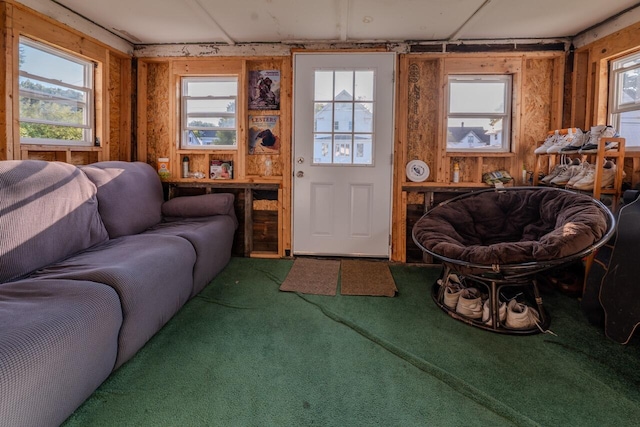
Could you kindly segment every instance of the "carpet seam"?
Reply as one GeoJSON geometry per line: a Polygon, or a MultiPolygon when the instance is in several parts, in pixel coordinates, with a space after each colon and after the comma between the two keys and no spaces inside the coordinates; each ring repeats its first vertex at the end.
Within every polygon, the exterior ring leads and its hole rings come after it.
{"type": "Polygon", "coordinates": [[[491,411],[501,417],[518,425],[537,426],[541,425],[525,415],[518,412],[509,406],[492,397],[439,367],[405,351],[394,345],[381,339],[355,323],[342,317],[318,303],[311,301],[303,294],[296,292],[295,294],[308,303],[318,308],[327,317],[336,322],[344,325],[373,343],[379,346],[399,358],[409,363],[420,370],[436,378],[452,389],[491,411]]]}

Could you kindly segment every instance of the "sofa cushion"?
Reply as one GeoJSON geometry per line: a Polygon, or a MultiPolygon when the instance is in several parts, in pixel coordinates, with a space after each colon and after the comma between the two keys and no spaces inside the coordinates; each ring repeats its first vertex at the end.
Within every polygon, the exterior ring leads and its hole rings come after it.
{"type": "Polygon", "coordinates": [[[20,278],[37,269],[76,253],[106,240],[108,236],[99,214],[95,185],[76,167],[67,163],[30,160],[0,162],[0,230],[2,234],[0,241],[0,283],[20,278]]]}
{"type": "Polygon", "coordinates": [[[60,425],[111,373],[116,359],[118,336],[122,320],[119,298],[113,289],[102,284],[76,280],[26,280],[0,284],[0,425],[13,426],[46,426],[60,425]]]}
{"type": "Polygon", "coordinates": [[[235,216],[225,215],[216,215],[218,216],[196,219],[185,219],[180,221],[161,223],[143,234],[159,234],[179,236],[190,242],[194,247],[197,257],[193,272],[193,288],[191,296],[196,296],[226,265],[230,259],[237,222],[235,216]]]}
{"type": "Polygon", "coordinates": [[[38,279],[62,279],[87,280],[106,284],[116,291],[120,299],[123,316],[123,322],[119,338],[119,346],[116,367],[121,365],[135,354],[183,305],[188,300],[193,288],[193,271],[196,255],[192,245],[184,238],[167,235],[134,235],[113,239],[67,259],[37,271],[32,277],[38,279]]]}
{"type": "Polygon", "coordinates": [[[161,206],[164,201],[162,185],[156,170],[146,163],[138,162],[109,161],[94,163],[80,168],[97,187],[98,208],[105,226],[111,238],[139,233],[161,221],[161,206]]]}

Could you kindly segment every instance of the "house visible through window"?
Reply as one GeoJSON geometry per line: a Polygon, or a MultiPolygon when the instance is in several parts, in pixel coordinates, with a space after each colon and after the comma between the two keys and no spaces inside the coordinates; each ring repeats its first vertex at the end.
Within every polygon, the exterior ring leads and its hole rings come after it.
{"type": "Polygon", "coordinates": [[[94,145],[94,63],[69,54],[60,50],[24,37],[19,38],[19,105],[20,143],[37,144],[78,145],[94,145]]]}
{"type": "Polygon", "coordinates": [[[610,124],[614,126],[618,131],[620,135],[626,139],[626,148],[640,149],[640,53],[636,53],[616,60],[611,63],[610,83],[610,124]]]}
{"type": "Polygon", "coordinates": [[[512,86],[511,76],[507,75],[451,75],[448,80],[447,131],[447,151],[457,151],[508,152],[510,148],[510,133],[512,86]]]}
{"type": "Polygon", "coordinates": [[[238,79],[234,76],[221,76],[217,77],[182,77],[182,95],[181,148],[221,149],[237,147],[237,130],[236,107],[238,88],[238,79]]]}

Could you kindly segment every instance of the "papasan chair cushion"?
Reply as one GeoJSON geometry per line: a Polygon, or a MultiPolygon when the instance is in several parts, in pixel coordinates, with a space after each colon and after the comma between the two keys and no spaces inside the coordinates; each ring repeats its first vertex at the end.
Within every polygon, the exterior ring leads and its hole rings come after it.
{"type": "Polygon", "coordinates": [[[414,240],[424,249],[433,254],[463,263],[482,265],[507,265],[560,259],[581,252],[600,240],[607,233],[609,225],[604,206],[590,196],[559,189],[539,187],[525,187],[498,191],[492,189],[469,193],[438,205],[418,220],[413,229],[414,240]]]}

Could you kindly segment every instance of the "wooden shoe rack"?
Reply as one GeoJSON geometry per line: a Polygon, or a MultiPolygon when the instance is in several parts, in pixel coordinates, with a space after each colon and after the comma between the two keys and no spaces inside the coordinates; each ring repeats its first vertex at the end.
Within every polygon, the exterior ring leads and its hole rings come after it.
{"type": "Polygon", "coordinates": [[[583,154],[579,153],[568,153],[536,154],[536,160],[534,164],[533,179],[533,185],[542,185],[539,181],[539,175],[542,171],[546,176],[559,163],[562,156],[572,159],[579,158],[582,162],[587,161],[592,164],[595,164],[596,170],[594,178],[594,189],[590,192],[594,198],[600,199],[602,195],[610,195],[613,200],[613,204],[612,208],[615,208],[622,196],[622,191],[623,171],[625,152],[625,138],[606,137],[599,140],[598,152],[594,153],[583,154]],[[604,161],[612,159],[617,166],[613,187],[605,189],[601,188],[604,161]],[[616,149],[605,150],[606,142],[617,142],[618,145],[616,149]]]}

